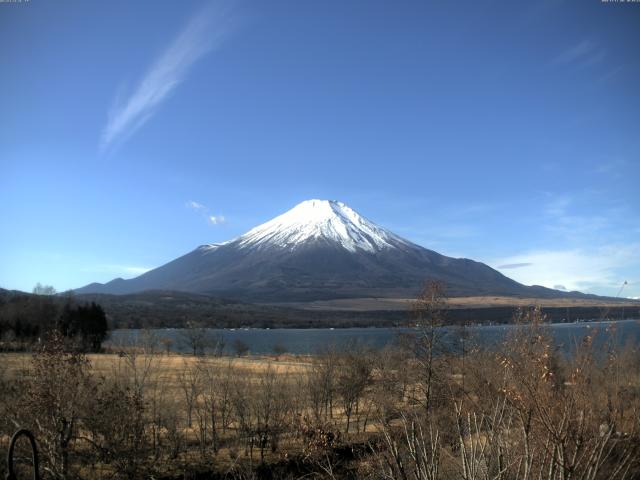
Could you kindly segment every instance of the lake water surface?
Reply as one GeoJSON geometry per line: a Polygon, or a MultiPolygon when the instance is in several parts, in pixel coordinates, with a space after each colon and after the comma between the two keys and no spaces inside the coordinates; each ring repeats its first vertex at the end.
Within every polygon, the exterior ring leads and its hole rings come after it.
{"type": "MultiPolygon", "coordinates": [[[[233,353],[233,343],[239,340],[248,346],[251,354],[272,354],[275,346],[279,346],[287,352],[297,354],[313,354],[327,348],[343,348],[355,342],[376,348],[381,348],[397,339],[400,334],[419,333],[417,329],[403,328],[351,328],[339,329],[321,328],[317,329],[207,329],[207,335],[211,338],[222,337],[224,341],[226,353],[233,353]]],[[[545,325],[561,350],[567,353],[587,335],[592,335],[597,332],[596,341],[601,343],[612,335],[617,344],[623,345],[629,342],[638,342],[640,338],[640,320],[625,320],[616,322],[600,321],[577,323],[562,323],[545,325]]],[[[147,341],[150,335],[154,343],[158,343],[158,348],[169,348],[175,352],[189,353],[190,348],[184,329],[160,329],[149,331],[130,329],[114,330],[105,345],[113,347],[134,345],[147,341]]],[[[458,327],[442,327],[438,331],[444,343],[454,347],[462,344],[462,338],[468,338],[467,342],[473,342],[482,348],[495,348],[516,326],[510,325],[468,326],[463,330],[458,327]]]]}

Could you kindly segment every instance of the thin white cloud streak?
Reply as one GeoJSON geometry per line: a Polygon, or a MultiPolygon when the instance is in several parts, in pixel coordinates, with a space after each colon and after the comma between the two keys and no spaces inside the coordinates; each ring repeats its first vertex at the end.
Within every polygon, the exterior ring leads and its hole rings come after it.
{"type": "Polygon", "coordinates": [[[569,207],[573,201],[569,195],[564,194],[564,195],[553,196],[550,201],[548,201],[544,209],[545,213],[550,216],[556,217],[565,216],[569,207]]]}
{"type": "Polygon", "coordinates": [[[85,271],[90,271],[101,272],[120,275],[129,276],[137,276],[147,272],[154,268],[149,267],[129,265],[113,264],[102,264],[104,265],[99,265],[93,269],[89,269],[85,271]]]}
{"type": "Polygon", "coordinates": [[[185,203],[186,207],[192,210],[199,212],[206,220],[209,224],[214,226],[219,225],[226,223],[227,219],[224,215],[215,215],[210,213],[210,209],[205,205],[196,201],[190,200],[185,203]]]}
{"type": "Polygon", "coordinates": [[[589,40],[583,40],[577,44],[563,51],[553,59],[552,63],[558,65],[577,65],[582,68],[590,67],[604,60],[605,56],[605,51],[595,43],[589,40]]]}
{"type": "Polygon", "coordinates": [[[135,274],[137,275],[145,273],[153,269],[148,267],[128,266],[120,266],[121,270],[129,274],[135,274]]]}
{"type": "Polygon", "coordinates": [[[521,268],[526,267],[531,265],[531,263],[517,263],[513,264],[509,264],[501,265],[496,268],[500,269],[510,269],[521,268]]]}
{"type": "Polygon", "coordinates": [[[595,45],[591,41],[587,40],[584,40],[579,43],[571,47],[566,49],[562,52],[554,59],[554,63],[565,64],[571,63],[591,53],[595,49],[595,45]]]}
{"type": "Polygon", "coordinates": [[[613,291],[626,280],[621,271],[637,265],[640,269],[640,243],[624,245],[609,245],[591,249],[547,250],[530,251],[488,262],[491,265],[500,265],[495,269],[504,270],[500,266],[519,263],[528,265],[515,269],[505,269],[502,273],[526,285],[541,285],[552,289],[561,284],[568,290],[575,290],[596,293],[604,290],[613,291]]]}
{"type": "Polygon", "coordinates": [[[186,204],[187,207],[195,210],[199,210],[206,209],[206,207],[202,204],[198,202],[194,201],[190,200],[192,201],[188,201],[186,204]]]}
{"type": "Polygon", "coordinates": [[[219,47],[232,30],[232,23],[230,19],[230,10],[228,4],[210,4],[193,16],[186,26],[146,73],[131,96],[123,102],[117,102],[110,111],[108,121],[102,132],[100,143],[100,151],[104,153],[125,141],[149,120],[161,105],[184,79],[193,65],[208,52],[219,47]]]}

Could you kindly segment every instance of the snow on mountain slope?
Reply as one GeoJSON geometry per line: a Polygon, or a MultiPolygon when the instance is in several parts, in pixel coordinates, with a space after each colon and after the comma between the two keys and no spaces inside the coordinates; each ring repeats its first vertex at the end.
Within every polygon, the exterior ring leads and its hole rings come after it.
{"type": "Polygon", "coordinates": [[[350,252],[361,250],[371,253],[391,248],[396,248],[401,245],[410,246],[409,242],[378,226],[361,216],[342,202],[315,199],[305,201],[283,214],[265,223],[254,228],[236,240],[241,248],[258,247],[258,248],[275,247],[293,249],[309,241],[321,239],[337,243],[350,252]]]}
{"type": "Polygon", "coordinates": [[[204,252],[211,252],[216,250],[220,247],[230,242],[226,242],[216,243],[200,245],[197,249],[198,250],[204,252]]]}
{"type": "Polygon", "coordinates": [[[78,293],[105,293],[118,294],[139,292],[147,290],[170,290],[209,294],[252,302],[279,302],[371,297],[413,298],[427,279],[444,281],[451,296],[510,295],[548,297],[566,295],[552,290],[541,292],[516,282],[484,264],[463,258],[451,258],[412,243],[369,221],[344,204],[336,201],[308,200],[279,216],[228,242],[202,245],[194,250],[159,267],[130,280],[117,279],[106,284],[92,284],[77,290],[78,293]]]}

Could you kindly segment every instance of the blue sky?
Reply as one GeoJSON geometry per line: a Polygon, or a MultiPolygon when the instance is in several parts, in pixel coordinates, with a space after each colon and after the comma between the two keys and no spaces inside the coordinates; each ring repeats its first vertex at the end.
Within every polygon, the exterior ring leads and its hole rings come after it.
{"type": "Polygon", "coordinates": [[[311,197],[341,200],[370,219],[419,244],[445,254],[481,260],[521,282],[612,295],[628,280],[623,296],[640,296],[640,54],[640,3],[602,3],[598,0],[537,1],[383,2],[376,1],[164,2],[101,2],[32,0],[20,3],[0,3],[0,287],[29,290],[39,281],[63,290],[120,276],[127,278],[164,263],[204,243],[227,240],[311,197]]]}

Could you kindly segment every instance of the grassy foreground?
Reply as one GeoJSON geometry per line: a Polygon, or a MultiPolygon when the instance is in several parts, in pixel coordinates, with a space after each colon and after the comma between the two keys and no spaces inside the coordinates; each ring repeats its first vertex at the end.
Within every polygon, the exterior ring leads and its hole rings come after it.
{"type": "Polygon", "coordinates": [[[168,355],[150,344],[111,354],[84,355],[69,349],[61,339],[52,338],[32,354],[0,354],[0,448],[6,449],[8,437],[18,426],[33,430],[39,442],[44,478],[167,478],[321,478],[505,480],[631,479],[640,477],[640,353],[635,343],[619,349],[614,326],[576,340],[572,355],[565,358],[540,326],[544,319],[539,309],[523,313],[518,327],[497,352],[484,352],[467,336],[462,351],[449,352],[439,340],[433,309],[418,334],[382,351],[372,351],[354,343],[343,351],[328,351],[312,357],[221,357],[168,355]]]}

